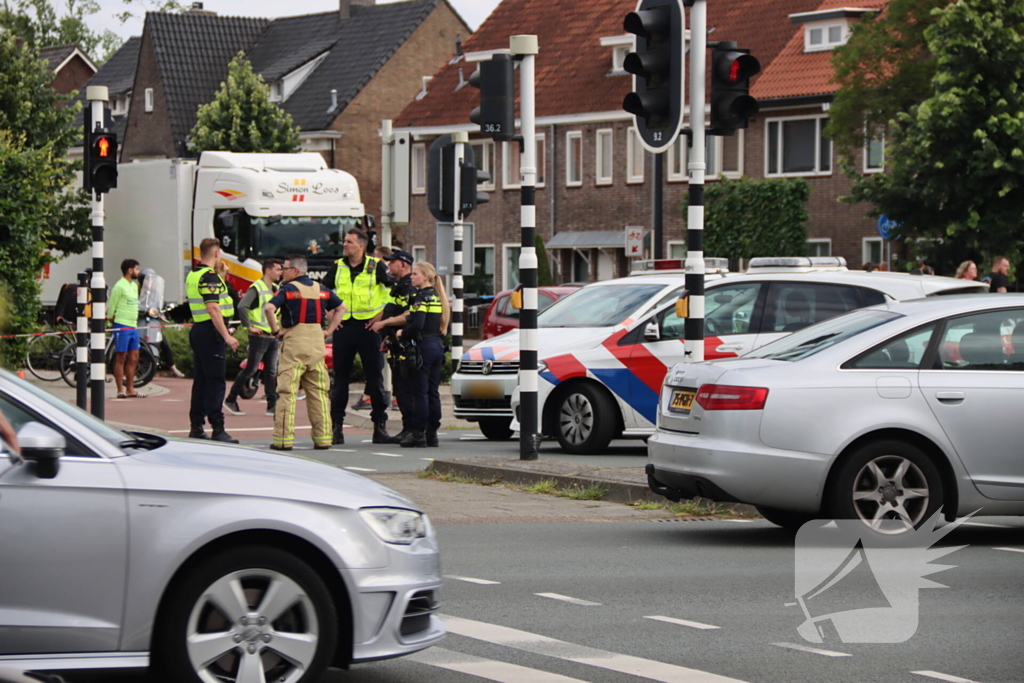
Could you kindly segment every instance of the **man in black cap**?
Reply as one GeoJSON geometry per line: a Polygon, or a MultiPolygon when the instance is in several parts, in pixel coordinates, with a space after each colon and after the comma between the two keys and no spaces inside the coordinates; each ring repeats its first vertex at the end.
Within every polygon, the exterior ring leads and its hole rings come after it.
{"type": "Polygon", "coordinates": [[[412,267],[414,260],[411,254],[402,250],[395,250],[390,255],[383,257],[388,263],[389,272],[395,283],[391,290],[391,300],[385,307],[381,319],[373,324],[372,330],[381,334],[385,344],[390,351],[388,358],[392,371],[393,393],[397,400],[402,416],[403,428],[399,434],[388,438],[388,443],[399,443],[409,431],[407,408],[410,404],[408,398],[409,388],[403,377],[403,373],[397,362],[397,339],[395,335],[397,328],[405,325],[407,312],[412,298],[417,291],[411,282],[412,267]]]}

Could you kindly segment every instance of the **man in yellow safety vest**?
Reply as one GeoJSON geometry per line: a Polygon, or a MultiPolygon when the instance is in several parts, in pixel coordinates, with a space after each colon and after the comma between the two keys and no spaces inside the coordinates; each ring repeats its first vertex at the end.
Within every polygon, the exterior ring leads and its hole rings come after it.
{"type": "Polygon", "coordinates": [[[242,389],[259,370],[260,362],[264,363],[263,384],[267,397],[266,415],[274,416],[277,398],[276,379],[280,342],[274,337],[264,309],[276,292],[282,275],[282,259],[270,258],[263,262],[263,275],[250,286],[238,305],[238,316],[242,325],[248,332],[248,348],[246,366],[235,379],[224,403],[225,409],[234,415],[244,415],[237,402],[242,389]]]}

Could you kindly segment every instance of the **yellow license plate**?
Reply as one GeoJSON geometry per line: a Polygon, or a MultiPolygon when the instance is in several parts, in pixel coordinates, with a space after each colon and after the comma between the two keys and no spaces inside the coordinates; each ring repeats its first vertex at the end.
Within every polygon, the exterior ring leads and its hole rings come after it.
{"type": "Polygon", "coordinates": [[[670,411],[685,412],[689,412],[692,408],[696,392],[691,390],[680,390],[678,389],[673,391],[669,407],[670,411]]]}
{"type": "Polygon", "coordinates": [[[504,384],[501,380],[477,380],[475,381],[465,381],[462,386],[464,399],[501,399],[505,397],[504,384]]]}

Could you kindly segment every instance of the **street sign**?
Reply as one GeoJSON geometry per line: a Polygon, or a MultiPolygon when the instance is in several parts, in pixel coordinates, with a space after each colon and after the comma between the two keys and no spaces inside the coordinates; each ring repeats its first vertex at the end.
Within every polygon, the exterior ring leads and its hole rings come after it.
{"type": "Polygon", "coordinates": [[[625,250],[627,258],[644,258],[644,228],[639,226],[627,226],[625,229],[625,250]]]}
{"type": "Polygon", "coordinates": [[[890,218],[886,215],[880,215],[877,224],[878,232],[883,239],[888,240],[898,239],[901,235],[896,231],[901,227],[901,223],[890,218]]]}

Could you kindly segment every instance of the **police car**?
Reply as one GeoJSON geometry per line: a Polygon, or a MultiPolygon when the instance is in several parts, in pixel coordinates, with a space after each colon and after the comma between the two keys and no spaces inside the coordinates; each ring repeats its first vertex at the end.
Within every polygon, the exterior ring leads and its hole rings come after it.
{"type": "MultiPolygon", "coordinates": [[[[646,437],[654,432],[659,391],[667,369],[684,360],[684,320],[676,316],[674,302],[683,289],[683,274],[669,275],[643,275],[592,284],[550,306],[539,318],[539,404],[542,435],[556,438],[564,451],[588,455],[602,451],[614,437],[646,437]],[[639,294],[648,286],[646,298],[627,313],[619,302],[639,294]]],[[[942,277],[846,270],[842,259],[790,258],[753,259],[746,274],[720,274],[707,285],[705,323],[705,359],[736,357],[796,330],[853,309],[893,300],[905,300],[944,294],[988,291],[985,284],[942,277]]],[[[493,355],[492,370],[498,359],[518,369],[518,335],[510,333],[477,345],[466,355],[485,360],[493,355]]],[[[518,385],[513,376],[509,404],[513,411],[518,407],[518,385]]],[[[459,390],[473,390],[465,381],[459,390]]],[[[515,418],[508,429],[519,429],[515,418]]]]}

